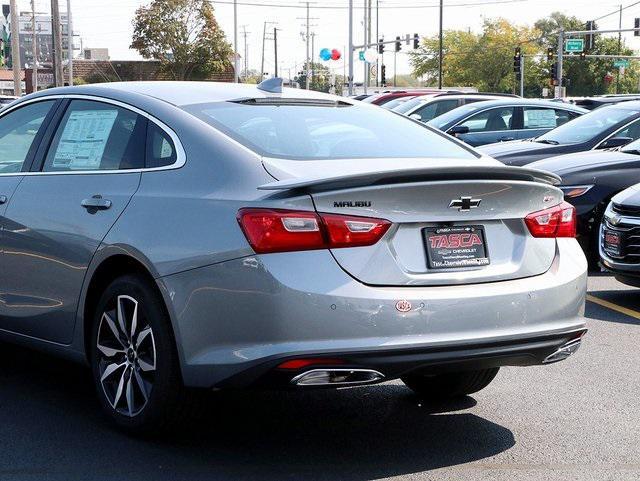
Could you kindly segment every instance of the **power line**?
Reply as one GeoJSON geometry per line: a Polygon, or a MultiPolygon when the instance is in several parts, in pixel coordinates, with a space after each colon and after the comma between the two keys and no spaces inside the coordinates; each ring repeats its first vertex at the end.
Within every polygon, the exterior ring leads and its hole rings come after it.
{"type": "Polygon", "coordinates": [[[627,9],[636,5],[640,4],[640,1],[637,1],[633,3],[618,9],[607,14],[601,16],[592,20],[596,21],[607,17],[618,14],[623,10],[627,9]]]}
{"type": "MultiPolygon", "coordinates": [[[[482,6],[500,4],[505,4],[529,2],[534,0],[490,0],[485,2],[462,3],[446,4],[447,8],[458,7],[465,7],[482,6]]],[[[291,5],[272,3],[259,3],[248,1],[238,1],[237,5],[261,7],[284,8],[291,8],[302,9],[307,8],[303,5],[291,5]]],[[[418,4],[408,5],[404,4],[402,5],[380,5],[379,9],[411,9],[434,8],[439,8],[439,4],[418,4]]],[[[347,5],[328,5],[314,5],[313,9],[345,10],[349,8],[347,5]]],[[[210,3],[217,4],[233,4],[233,0],[210,0],[210,3]]],[[[354,9],[364,7],[354,6],[354,9]]]]}

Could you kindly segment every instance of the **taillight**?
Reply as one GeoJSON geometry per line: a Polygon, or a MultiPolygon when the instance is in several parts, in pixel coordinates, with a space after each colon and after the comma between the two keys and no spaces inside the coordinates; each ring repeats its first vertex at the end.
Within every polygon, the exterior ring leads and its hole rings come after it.
{"type": "Polygon", "coordinates": [[[574,206],[566,202],[563,202],[556,206],[529,214],[524,218],[529,230],[533,237],[545,237],[549,238],[564,237],[576,237],[576,212],[574,206]]]}
{"type": "Polygon", "coordinates": [[[373,245],[385,234],[391,224],[388,220],[364,217],[297,211],[273,209],[246,208],[238,210],[238,221],[249,243],[257,253],[264,253],[364,246],[373,245]]]}

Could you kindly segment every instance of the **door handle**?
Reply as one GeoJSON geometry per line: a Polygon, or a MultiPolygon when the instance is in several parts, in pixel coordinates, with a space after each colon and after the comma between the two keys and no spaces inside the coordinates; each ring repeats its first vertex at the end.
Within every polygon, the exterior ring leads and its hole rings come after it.
{"type": "Polygon", "coordinates": [[[515,137],[504,137],[500,138],[500,141],[508,141],[515,140],[515,137]]]}
{"type": "Polygon", "coordinates": [[[3,195],[0,195],[0,205],[5,204],[8,200],[7,196],[3,195]]]}
{"type": "Polygon", "coordinates": [[[95,195],[90,198],[82,200],[81,205],[83,207],[90,211],[104,210],[109,209],[112,205],[111,201],[107,199],[103,199],[101,195],[95,195]]]}

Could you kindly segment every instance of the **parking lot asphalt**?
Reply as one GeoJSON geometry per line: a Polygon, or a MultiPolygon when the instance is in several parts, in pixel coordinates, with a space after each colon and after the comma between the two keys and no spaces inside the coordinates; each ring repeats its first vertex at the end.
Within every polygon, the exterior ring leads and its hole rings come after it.
{"type": "Polygon", "coordinates": [[[640,406],[638,366],[640,362],[640,290],[623,286],[608,275],[591,276],[586,313],[590,331],[581,350],[569,360],[549,366],[528,368],[503,368],[488,389],[453,404],[428,406],[397,381],[365,388],[302,392],[239,392],[211,395],[208,412],[181,431],[152,439],[132,439],[111,428],[100,412],[87,368],[27,350],[0,343],[0,480],[119,480],[306,479],[351,480],[389,478],[407,480],[640,480],[640,406]]]}

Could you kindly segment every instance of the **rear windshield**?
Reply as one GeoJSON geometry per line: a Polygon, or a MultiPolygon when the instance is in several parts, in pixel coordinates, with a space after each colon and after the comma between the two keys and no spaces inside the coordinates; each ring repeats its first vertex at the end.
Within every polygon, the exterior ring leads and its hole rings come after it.
{"type": "Polygon", "coordinates": [[[183,109],[211,125],[262,156],[299,160],[310,160],[350,158],[417,158],[428,157],[470,159],[479,157],[473,151],[409,119],[381,108],[330,102],[309,105],[283,101],[279,103],[223,102],[187,105],[183,109]]]}
{"type": "Polygon", "coordinates": [[[556,128],[539,137],[538,140],[556,142],[560,144],[569,144],[582,142],[590,140],[614,126],[636,115],[638,111],[613,106],[609,106],[595,110],[579,117],[556,128]]]}

